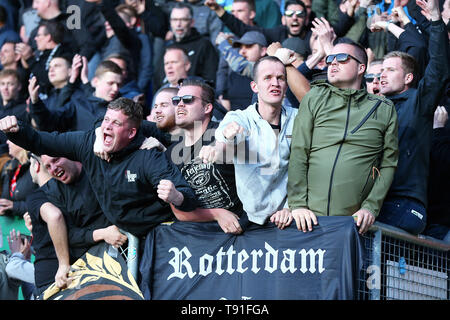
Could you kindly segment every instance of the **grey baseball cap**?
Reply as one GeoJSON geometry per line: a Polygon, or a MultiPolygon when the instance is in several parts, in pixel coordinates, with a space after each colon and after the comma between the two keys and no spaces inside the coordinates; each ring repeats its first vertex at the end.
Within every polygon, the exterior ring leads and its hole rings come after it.
{"type": "Polygon", "coordinates": [[[257,31],[248,31],[239,39],[234,41],[233,44],[234,47],[240,46],[241,44],[250,45],[254,44],[258,44],[264,47],[267,47],[267,42],[265,37],[261,32],[257,31]]]}

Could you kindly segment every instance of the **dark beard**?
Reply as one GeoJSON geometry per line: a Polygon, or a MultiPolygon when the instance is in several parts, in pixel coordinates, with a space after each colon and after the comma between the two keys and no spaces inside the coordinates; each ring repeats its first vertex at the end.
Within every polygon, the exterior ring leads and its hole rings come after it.
{"type": "Polygon", "coordinates": [[[297,37],[302,38],[302,35],[305,29],[305,26],[302,26],[298,34],[296,35],[295,35],[290,32],[290,28],[287,28],[288,34],[291,37],[297,37]]]}

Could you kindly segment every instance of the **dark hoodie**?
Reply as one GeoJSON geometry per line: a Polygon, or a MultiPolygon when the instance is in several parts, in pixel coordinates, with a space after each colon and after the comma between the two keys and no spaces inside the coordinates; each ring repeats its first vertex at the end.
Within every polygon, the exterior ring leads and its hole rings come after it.
{"type": "Polygon", "coordinates": [[[30,115],[35,121],[39,129],[45,131],[57,131],[61,132],[72,131],[86,131],[92,128],[96,120],[104,116],[107,106],[109,102],[93,95],[86,97],[82,96],[74,97],[66,104],[58,108],[49,109],[42,100],[38,100],[35,104],[30,104],[30,115]]]}
{"type": "Polygon", "coordinates": [[[137,236],[144,236],[155,226],[163,222],[173,219],[173,215],[167,204],[157,196],[157,186],[162,179],[170,180],[184,197],[183,203],[177,209],[184,211],[193,211],[197,206],[197,201],[194,193],[177,168],[164,154],[154,149],[148,150],[140,150],[139,148],[145,138],[140,130],[128,146],[120,151],[113,154],[109,162],[102,160],[94,154],[93,149],[95,138],[95,131],[58,133],[38,132],[30,126],[19,122],[20,130],[16,133],[7,133],[8,139],[38,155],[44,154],[52,156],[58,156],[81,162],[91,184],[93,190],[107,219],[116,226],[137,236]]]}

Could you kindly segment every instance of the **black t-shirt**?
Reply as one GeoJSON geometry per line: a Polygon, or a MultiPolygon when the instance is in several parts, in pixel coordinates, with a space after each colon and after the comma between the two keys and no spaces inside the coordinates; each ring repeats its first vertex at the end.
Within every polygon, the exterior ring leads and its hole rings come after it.
{"type": "Polygon", "coordinates": [[[200,139],[192,146],[186,147],[182,135],[177,143],[173,143],[166,152],[166,155],[177,165],[185,179],[194,191],[198,200],[199,207],[204,208],[221,208],[226,209],[240,216],[243,212],[242,203],[238,197],[236,187],[234,165],[232,164],[204,163],[197,158],[202,147],[213,143],[215,130],[218,126],[218,122],[210,121],[207,129],[200,139]]]}
{"type": "Polygon", "coordinates": [[[58,269],[58,262],[55,250],[49,233],[47,223],[40,217],[40,209],[43,204],[49,201],[43,190],[39,188],[27,196],[26,201],[33,227],[32,231],[33,235],[33,246],[36,252],[34,265],[35,269],[35,284],[38,289],[48,285],[55,281],[55,275],[58,269]]]}

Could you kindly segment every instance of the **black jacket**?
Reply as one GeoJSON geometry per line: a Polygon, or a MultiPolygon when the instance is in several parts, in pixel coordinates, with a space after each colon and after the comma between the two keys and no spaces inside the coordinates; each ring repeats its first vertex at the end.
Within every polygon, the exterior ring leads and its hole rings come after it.
{"type": "MultiPolygon", "coordinates": [[[[0,99],[0,119],[5,117],[14,115],[17,119],[22,121],[29,122],[29,116],[26,110],[27,106],[24,99],[10,100],[4,107],[3,104],[2,99],[0,99]]],[[[0,154],[7,153],[9,149],[6,143],[7,138],[3,132],[4,131],[0,131],[0,154]]]]}
{"type": "Polygon", "coordinates": [[[22,218],[23,214],[28,211],[26,204],[26,199],[27,195],[39,187],[32,180],[31,174],[29,173],[29,169],[30,163],[28,162],[22,165],[16,178],[16,187],[11,197],[10,193],[11,181],[17,170],[20,162],[16,159],[12,159],[6,162],[1,174],[2,190],[1,194],[1,198],[7,199],[13,201],[13,208],[6,212],[18,217],[22,218]]]}
{"type": "Polygon", "coordinates": [[[162,222],[173,219],[172,211],[168,210],[166,203],[159,199],[156,191],[160,180],[164,179],[172,181],[176,188],[183,194],[184,198],[182,205],[176,208],[183,211],[193,211],[198,205],[193,191],[184,179],[176,166],[162,153],[154,149],[148,150],[138,150],[144,139],[140,129],[132,142],[124,149],[112,155],[110,162],[103,161],[93,153],[93,146],[95,139],[95,131],[58,133],[38,132],[28,125],[20,123],[20,130],[16,133],[8,133],[8,139],[34,153],[65,157],[72,160],[81,162],[104,213],[111,222],[120,228],[137,236],[145,236],[150,229],[162,222]]]}
{"type": "Polygon", "coordinates": [[[173,42],[172,45],[183,49],[187,54],[191,64],[188,75],[194,76],[198,76],[213,83],[215,82],[219,59],[218,52],[207,37],[203,36],[194,28],[192,28],[191,33],[179,42],[173,42]]]}
{"type": "MultiPolygon", "coordinates": [[[[91,31],[89,31],[86,24],[86,20],[82,20],[79,27],[74,25],[75,19],[71,14],[61,13],[57,17],[47,20],[57,22],[63,25],[64,29],[64,38],[62,42],[62,46],[65,51],[73,54],[77,53],[86,57],[89,61],[97,50],[97,45],[91,31]]],[[[37,48],[35,40],[34,40],[39,28],[38,26],[30,33],[29,42],[34,51],[37,48]]]]}
{"type": "Polygon", "coordinates": [[[75,96],[66,104],[58,108],[48,108],[40,99],[34,104],[30,104],[30,115],[35,121],[39,129],[45,131],[57,131],[61,132],[72,131],[85,131],[91,129],[96,120],[103,117],[106,111],[107,106],[109,102],[93,95],[86,97],[80,94],[79,96],[75,96]]]}
{"type": "Polygon", "coordinates": [[[386,97],[394,103],[398,115],[399,157],[397,169],[391,186],[385,201],[397,197],[405,197],[415,199],[427,207],[427,184],[430,159],[430,149],[432,137],[432,128],[435,109],[445,86],[445,81],[449,75],[448,51],[448,46],[442,46],[448,42],[446,27],[442,21],[432,22],[429,44],[429,52],[430,60],[423,77],[420,81],[417,88],[411,88],[400,94],[386,97]]]}
{"type": "Polygon", "coordinates": [[[449,195],[450,187],[449,183],[450,179],[450,128],[438,128],[433,130],[433,137],[431,150],[430,169],[428,196],[427,224],[441,224],[450,227],[450,199],[449,195]]]}

